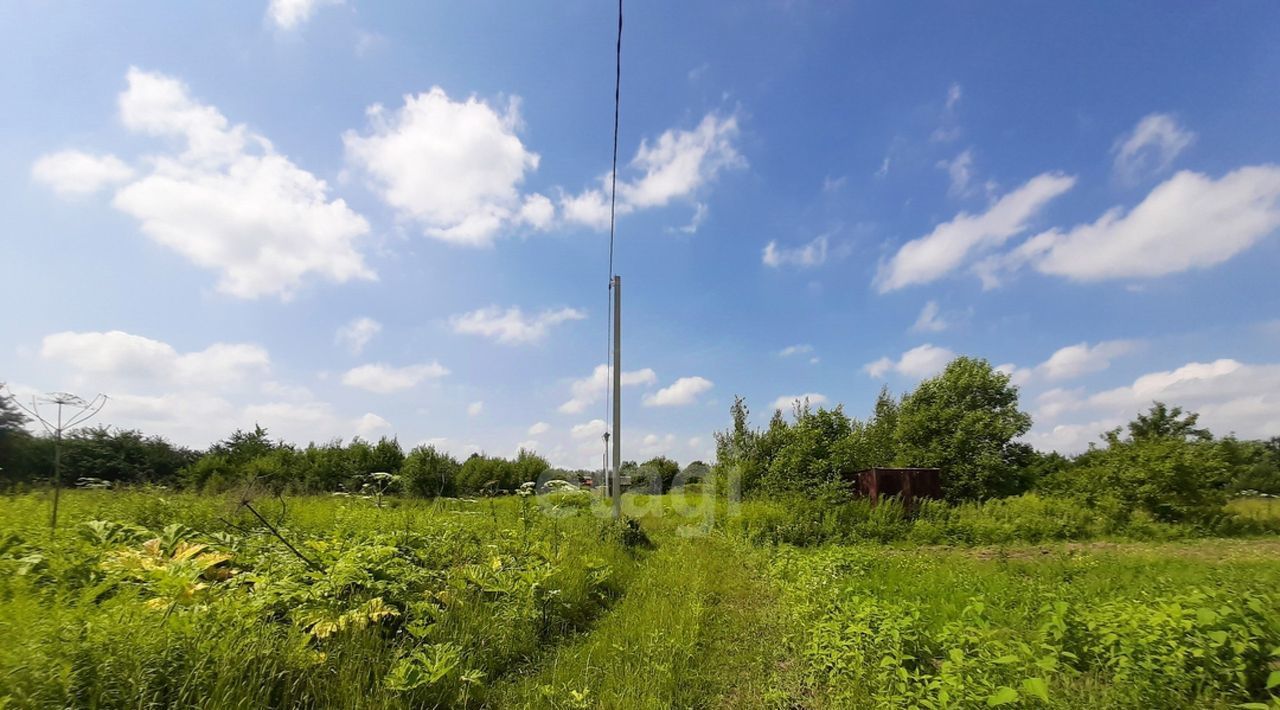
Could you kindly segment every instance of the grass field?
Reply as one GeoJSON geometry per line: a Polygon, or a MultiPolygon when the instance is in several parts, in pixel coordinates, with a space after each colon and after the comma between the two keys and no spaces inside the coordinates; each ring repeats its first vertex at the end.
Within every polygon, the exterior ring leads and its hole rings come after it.
{"type": "MultiPolygon", "coordinates": [[[[1280,707],[1280,537],[1154,540],[1043,535],[1043,524],[999,523],[967,545],[938,545],[939,531],[970,529],[948,517],[926,531],[804,547],[777,541],[772,532],[792,526],[773,503],[726,504],[708,497],[633,497],[627,504],[640,529],[613,524],[575,495],[432,501],[318,497],[253,500],[154,492],[73,491],[63,497],[63,523],[55,536],[48,529],[46,495],[0,497],[0,707],[526,707],[575,708],[1102,707],[1280,707]],[[1024,532],[1040,544],[1009,540],[1024,532]]],[[[809,523],[883,531],[891,520],[809,523]]],[[[1248,504],[1249,514],[1267,518],[1274,510],[1248,504]]]]}

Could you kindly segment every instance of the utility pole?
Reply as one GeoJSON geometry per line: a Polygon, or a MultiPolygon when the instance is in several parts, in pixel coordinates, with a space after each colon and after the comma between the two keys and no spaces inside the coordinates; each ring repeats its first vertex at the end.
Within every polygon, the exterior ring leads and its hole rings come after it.
{"type": "Polygon", "coordinates": [[[613,446],[613,473],[611,477],[611,492],[615,519],[621,519],[621,483],[620,479],[621,457],[621,328],[620,322],[621,310],[621,276],[613,275],[613,370],[612,374],[613,410],[612,442],[613,446]]]}

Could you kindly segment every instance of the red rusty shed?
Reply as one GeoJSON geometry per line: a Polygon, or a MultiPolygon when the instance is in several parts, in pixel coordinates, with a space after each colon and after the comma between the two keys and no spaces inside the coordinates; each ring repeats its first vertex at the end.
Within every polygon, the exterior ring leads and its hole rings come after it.
{"type": "Polygon", "coordinates": [[[898,496],[906,507],[913,508],[916,499],[937,499],[942,497],[941,478],[941,470],[937,468],[882,468],[878,467],[859,471],[854,474],[854,481],[860,494],[869,498],[874,505],[881,497],[898,496]]]}

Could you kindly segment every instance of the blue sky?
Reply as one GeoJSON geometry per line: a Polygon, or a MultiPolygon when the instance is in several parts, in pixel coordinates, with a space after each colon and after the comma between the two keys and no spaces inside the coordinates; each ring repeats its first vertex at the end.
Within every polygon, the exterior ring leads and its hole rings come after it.
{"type": "MultiPolygon", "coordinates": [[[[1280,164],[1280,5],[1240,4],[817,3],[630,3],[624,38],[617,270],[624,278],[624,457],[709,458],[733,395],[744,395],[762,424],[775,404],[803,394],[865,415],[881,385],[903,392],[958,353],[984,357],[1012,373],[1037,424],[1027,439],[1041,448],[1076,451],[1156,398],[1193,407],[1219,434],[1280,435],[1280,164]]],[[[570,467],[596,464],[606,412],[600,386],[606,354],[607,178],[611,143],[614,7],[602,2],[373,3],[300,0],[224,3],[75,3],[18,1],[0,7],[0,82],[9,98],[0,119],[0,204],[7,218],[0,247],[6,320],[0,375],[17,393],[63,389],[112,395],[102,419],[199,446],[257,422],[291,441],[396,434],[406,446],[431,441],[456,453],[510,454],[524,444],[570,467]]]]}

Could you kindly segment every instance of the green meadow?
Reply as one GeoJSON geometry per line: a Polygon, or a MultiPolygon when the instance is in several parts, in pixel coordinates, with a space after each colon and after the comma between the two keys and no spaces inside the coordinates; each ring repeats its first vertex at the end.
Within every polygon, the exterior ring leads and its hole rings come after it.
{"type": "MultiPolygon", "coordinates": [[[[876,707],[1280,707],[1280,538],[1253,527],[1226,538],[1175,526],[1112,530],[1031,497],[936,509],[910,518],[891,503],[815,509],[787,500],[736,502],[697,492],[625,496],[626,522],[614,523],[603,504],[585,492],[481,498],[202,495],[144,489],[63,492],[60,528],[48,529],[48,492],[0,497],[0,703],[5,707],[253,707],[837,708],[876,707]]],[[[1273,505],[1238,502],[1265,527],[1275,522],[1273,505]]]]}

